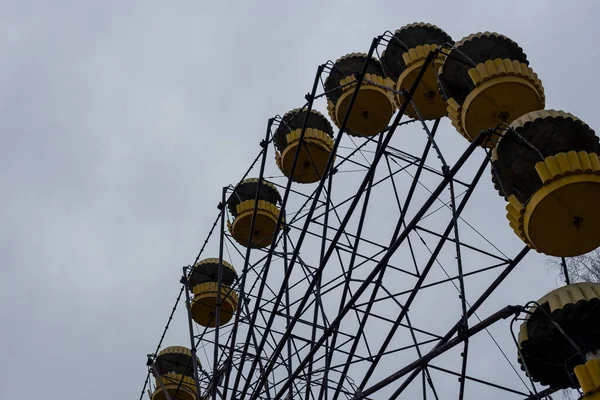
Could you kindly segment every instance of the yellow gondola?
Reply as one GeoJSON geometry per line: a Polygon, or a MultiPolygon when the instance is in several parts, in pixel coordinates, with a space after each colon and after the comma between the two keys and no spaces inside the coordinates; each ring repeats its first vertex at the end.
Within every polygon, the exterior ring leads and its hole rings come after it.
{"type": "MultiPolygon", "coordinates": [[[[193,291],[194,297],[191,304],[191,309],[192,319],[200,325],[210,327],[216,326],[217,320],[216,315],[218,295],[218,282],[219,258],[209,258],[197,262],[194,266],[188,282],[193,291]]],[[[219,313],[219,326],[225,325],[230,321],[234,314],[238,304],[238,298],[236,293],[231,287],[237,278],[237,274],[233,266],[223,260],[221,269],[222,273],[220,302],[219,313]]]]}
{"type": "MultiPolygon", "coordinates": [[[[311,183],[319,181],[323,176],[328,159],[333,147],[333,129],[330,123],[322,114],[312,109],[308,116],[307,125],[303,141],[292,180],[301,183],[311,183]]],[[[300,144],[299,140],[306,114],[306,110],[294,109],[284,115],[274,135],[274,142],[276,149],[276,162],[278,167],[286,176],[290,176],[293,162],[297,149],[300,144]]]]}
{"type": "MultiPolygon", "coordinates": [[[[171,346],[162,350],[157,357],[155,363],[163,384],[165,388],[172,400],[196,400],[197,396],[197,390],[194,379],[192,356],[191,352],[188,348],[180,346],[171,346]]],[[[156,388],[151,397],[154,400],[166,400],[167,397],[161,385],[158,377],[156,377],[156,388]]],[[[197,359],[197,366],[201,362],[197,359]]]]}
{"type": "Polygon", "coordinates": [[[562,111],[544,110],[529,113],[519,118],[503,131],[497,146],[493,152],[493,179],[497,187],[508,200],[507,214],[511,227],[522,240],[536,250],[552,256],[574,256],[584,254],[600,246],[600,163],[598,157],[600,147],[598,138],[590,127],[574,116],[562,111]]]}
{"type": "Polygon", "coordinates": [[[576,366],[581,365],[588,359],[596,358],[596,354],[600,348],[600,284],[588,283],[576,283],[559,288],[549,293],[537,302],[541,308],[532,307],[520,327],[518,339],[520,351],[519,363],[526,366],[530,376],[533,380],[556,389],[573,388],[579,387],[577,381],[570,376],[576,366]],[[548,314],[562,328],[567,337],[560,332],[548,317],[548,314]],[[574,343],[578,348],[573,347],[574,343]]]}
{"type": "MultiPolygon", "coordinates": [[[[448,114],[455,129],[471,142],[483,130],[494,128],[502,124],[508,124],[526,113],[545,108],[545,96],[542,84],[536,73],[530,68],[525,53],[515,42],[504,36],[496,33],[486,32],[470,35],[457,42],[446,58],[438,73],[440,87],[448,103],[448,114]]],[[[495,146],[494,140],[488,140],[484,146],[491,148],[495,146]]]]}
{"type": "MultiPolygon", "coordinates": [[[[259,191],[258,179],[254,178],[250,178],[239,183],[227,201],[230,214],[234,218],[232,222],[228,220],[227,224],[229,232],[234,239],[243,246],[247,246],[250,235],[250,231],[255,202],[256,193],[259,191]]],[[[281,197],[275,186],[269,182],[263,179],[260,189],[258,200],[258,205],[251,245],[254,247],[266,247],[270,245],[274,239],[274,235],[280,211],[277,204],[281,201],[281,197]]]]}
{"type": "MultiPolygon", "coordinates": [[[[345,127],[348,134],[355,136],[373,136],[378,134],[386,128],[396,108],[391,90],[395,84],[390,78],[386,78],[381,62],[373,58],[368,63],[365,76],[345,127]]],[[[335,125],[340,127],[349,106],[356,84],[356,74],[360,73],[367,58],[367,54],[357,53],[351,53],[337,60],[333,66],[324,84],[328,100],[328,112],[335,125]]]]}
{"type": "MultiPolygon", "coordinates": [[[[394,35],[389,41],[382,55],[381,60],[387,75],[395,81],[395,100],[398,108],[404,103],[404,97],[400,94],[405,90],[410,90],[428,54],[445,44],[454,45],[452,38],[441,29],[434,25],[420,22],[407,25],[397,30],[394,35]]],[[[421,117],[426,120],[431,120],[441,118],[447,115],[447,104],[439,92],[437,71],[443,63],[445,56],[440,52],[425,72],[411,100],[416,106],[421,117]]],[[[413,106],[409,105],[404,113],[408,116],[415,119],[419,116],[413,106]]]]}

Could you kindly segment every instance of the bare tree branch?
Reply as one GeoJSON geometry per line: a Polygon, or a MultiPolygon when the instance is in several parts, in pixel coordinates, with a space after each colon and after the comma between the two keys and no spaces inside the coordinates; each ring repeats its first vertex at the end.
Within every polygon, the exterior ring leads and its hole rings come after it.
{"type": "Polygon", "coordinates": [[[563,270],[561,258],[548,258],[545,263],[553,269],[557,269],[562,280],[566,282],[568,280],[573,283],[578,282],[587,282],[600,283],[600,248],[589,253],[579,256],[568,258],[566,260],[568,278],[565,274],[563,270]]]}

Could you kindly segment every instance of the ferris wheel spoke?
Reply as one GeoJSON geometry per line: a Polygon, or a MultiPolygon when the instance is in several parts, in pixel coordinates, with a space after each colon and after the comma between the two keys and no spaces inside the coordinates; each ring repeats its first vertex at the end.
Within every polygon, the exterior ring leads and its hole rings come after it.
{"type": "MultiPolygon", "coordinates": [[[[525,256],[526,256],[530,249],[528,246],[525,246],[497,277],[471,306],[466,314],[469,316],[473,315],[476,311],[514,269],[525,256]]],[[[461,320],[459,320],[453,327],[438,343],[430,353],[434,351],[449,342],[452,337],[457,333],[461,324],[461,320]]],[[[408,377],[402,385],[398,388],[397,393],[399,395],[421,371],[422,366],[418,366],[408,377]]],[[[480,319],[479,325],[483,323],[480,319]]]]}
{"type": "MultiPolygon", "coordinates": [[[[502,35],[486,32],[468,36],[456,44],[444,31],[430,24],[416,23],[374,38],[367,54],[353,53],[319,66],[304,106],[270,119],[257,156],[238,185],[224,187],[216,224],[221,221],[217,259],[198,260],[208,242],[207,238],[194,264],[184,271],[186,301],[191,349],[168,348],[150,357],[155,363],[182,359],[192,366],[152,372],[158,380],[177,383],[176,391],[163,385],[154,392],[189,400],[232,398],[243,400],[315,400],[420,398],[424,399],[486,397],[491,392],[503,397],[538,399],[553,393],[555,389],[537,390],[535,383],[555,373],[532,353],[547,346],[538,337],[540,310],[564,309],[543,299],[530,308],[497,305],[492,297],[531,249],[544,248],[548,254],[569,241],[557,245],[560,234],[549,212],[537,227],[526,226],[536,206],[530,200],[559,184],[569,185],[579,178],[593,185],[599,147],[594,131],[566,112],[543,110],[544,90],[519,46],[502,35]],[[512,228],[527,245],[518,254],[495,225],[494,200],[481,196],[479,181],[491,162],[493,185],[508,203],[507,209],[512,228]],[[512,346],[494,337],[501,321],[520,312],[528,313],[522,324],[529,338],[514,338],[519,360],[513,361],[507,355],[512,346]],[[437,133],[445,116],[470,144],[449,146],[448,137],[437,133]],[[326,102],[329,119],[314,108],[317,100],[326,102]],[[274,150],[276,170],[266,164],[267,153],[274,150]],[[537,238],[534,234],[537,229],[549,229],[537,238]],[[247,176],[255,167],[258,178],[247,176]],[[492,97],[490,87],[503,95],[492,97]],[[556,162],[561,173],[551,170],[556,162]]],[[[598,195],[595,188],[588,193],[561,200],[560,207],[568,207],[568,217],[598,195]]],[[[571,246],[580,249],[599,240],[589,238],[571,246]]],[[[577,385],[570,375],[566,381],[553,384],[577,385]]],[[[584,289],[570,285],[561,294],[584,289]]]]}
{"type": "MultiPolygon", "coordinates": [[[[448,182],[457,172],[474,149],[478,142],[473,142],[468,148],[455,165],[448,173],[446,178],[442,181],[438,187],[413,218],[407,226],[410,229],[403,231],[388,252],[377,266],[369,275],[369,281],[375,278],[380,271],[385,268],[385,264],[394,252],[406,238],[408,231],[413,229],[418,220],[427,210],[446,186],[448,182]]],[[[330,329],[335,329],[343,317],[352,306],[356,299],[363,293],[366,288],[366,284],[363,284],[351,299],[350,304],[345,305],[344,309],[332,323],[330,329]]],[[[313,352],[324,342],[325,338],[321,336],[321,339],[315,344],[313,352]]],[[[476,177],[476,181],[480,177],[485,165],[482,165],[476,177]]],[[[461,204],[464,208],[464,205],[469,196],[465,196],[461,204]]],[[[304,363],[308,362],[306,357],[304,363]]],[[[289,378],[294,379],[293,376],[289,378]]],[[[285,389],[286,384],[282,390],[285,389]]]]}
{"type": "MultiPolygon", "coordinates": [[[[444,245],[445,241],[453,227],[452,220],[448,225],[443,236],[439,241],[435,249],[428,262],[424,268],[420,276],[398,316],[398,321],[402,321],[408,311],[407,311],[417,294],[417,292],[423,283],[427,275],[438,255],[444,245]]],[[[375,357],[376,362],[371,364],[359,386],[359,390],[363,390],[374,371],[374,366],[376,366],[380,359],[382,354],[389,344],[397,329],[395,325],[388,334],[380,349],[375,357]]],[[[473,189],[480,178],[489,160],[485,159],[474,178],[472,187],[473,189]]],[[[463,210],[469,200],[472,189],[463,199],[457,210],[458,215],[463,210]]],[[[434,197],[430,197],[429,203],[433,203],[435,199],[434,197]]],[[[416,216],[413,220],[415,227],[416,225],[416,216]]],[[[408,233],[405,229],[404,237],[408,235],[408,233]]],[[[425,214],[423,210],[420,213],[425,214]]],[[[439,188],[437,192],[441,192],[439,188]]]]}

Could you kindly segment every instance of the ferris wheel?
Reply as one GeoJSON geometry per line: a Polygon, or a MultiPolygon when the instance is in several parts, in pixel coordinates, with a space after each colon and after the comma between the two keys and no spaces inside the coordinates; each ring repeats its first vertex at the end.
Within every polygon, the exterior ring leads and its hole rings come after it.
{"type": "Polygon", "coordinates": [[[522,305],[507,303],[512,289],[505,283],[531,251],[564,258],[583,254],[600,246],[600,142],[591,127],[566,111],[546,110],[544,88],[522,48],[504,35],[488,32],[472,34],[455,43],[445,31],[428,23],[413,23],[374,38],[367,53],[352,53],[318,66],[312,88],[298,108],[269,119],[256,159],[239,181],[223,188],[215,222],[193,264],[183,268],[182,287],[168,322],[183,298],[191,342],[162,348],[168,323],[156,351],[148,357],[148,373],[142,394],[154,400],[247,399],[346,399],[445,398],[542,399],[563,388],[578,388],[587,399],[600,397],[600,284],[568,284],[522,305]],[[505,222],[495,223],[497,211],[487,199],[495,190],[507,204],[505,222]],[[442,129],[447,116],[454,129],[442,129]],[[322,105],[328,117],[316,109],[322,105]]]}

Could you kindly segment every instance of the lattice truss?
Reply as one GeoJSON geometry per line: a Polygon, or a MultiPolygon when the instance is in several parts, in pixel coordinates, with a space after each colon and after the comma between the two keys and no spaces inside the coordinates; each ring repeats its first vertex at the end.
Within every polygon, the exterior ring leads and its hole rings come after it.
{"type": "MultiPolygon", "coordinates": [[[[186,389],[202,398],[261,399],[286,399],[481,398],[542,398],[558,388],[538,392],[517,361],[517,346],[507,322],[499,322],[526,310],[510,304],[511,288],[502,283],[535,244],[518,242],[508,226],[493,223],[504,211],[487,208],[494,192],[489,175],[499,176],[492,164],[492,150],[506,124],[498,124],[469,137],[467,120],[463,121],[465,141],[443,120],[424,116],[413,99],[430,70],[438,74],[439,60],[449,56],[453,44],[434,46],[411,55],[420,63],[408,88],[392,87],[369,70],[369,62],[392,39],[388,34],[376,38],[356,74],[333,87],[322,77],[335,75],[336,62],[320,65],[305,105],[294,112],[305,115],[328,106],[333,121],[340,127],[331,140],[309,127],[309,117],[301,118],[301,129],[285,140],[301,144],[286,156],[277,149],[278,132],[290,123],[289,115],[270,119],[256,159],[238,185],[224,187],[219,215],[197,259],[216,257],[213,282],[207,283],[216,297],[215,309],[196,318],[190,298],[204,292],[195,288],[192,265],[183,270],[193,352],[200,358],[195,363],[197,380],[186,389]],[[345,124],[361,125],[350,118],[354,107],[365,107],[358,93],[366,86],[400,96],[393,119],[381,131],[368,135],[355,135],[345,124]],[[248,247],[259,234],[259,213],[272,213],[275,233],[248,247]],[[293,183],[305,178],[293,175],[304,157],[315,167],[313,183],[293,183]],[[346,112],[332,111],[330,94],[346,86],[346,112]],[[244,203],[250,223],[241,239],[234,222],[245,210],[234,205],[244,203]],[[241,199],[237,188],[252,177],[253,196],[241,199]],[[262,202],[260,191],[266,187],[279,196],[273,204],[262,202]],[[334,157],[311,151],[311,145],[330,150],[334,157]],[[208,243],[219,254],[202,254],[208,243]]],[[[191,376],[184,367],[180,374],[191,376]]],[[[185,390],[185,382],[176,388],[185,390]]]]}

